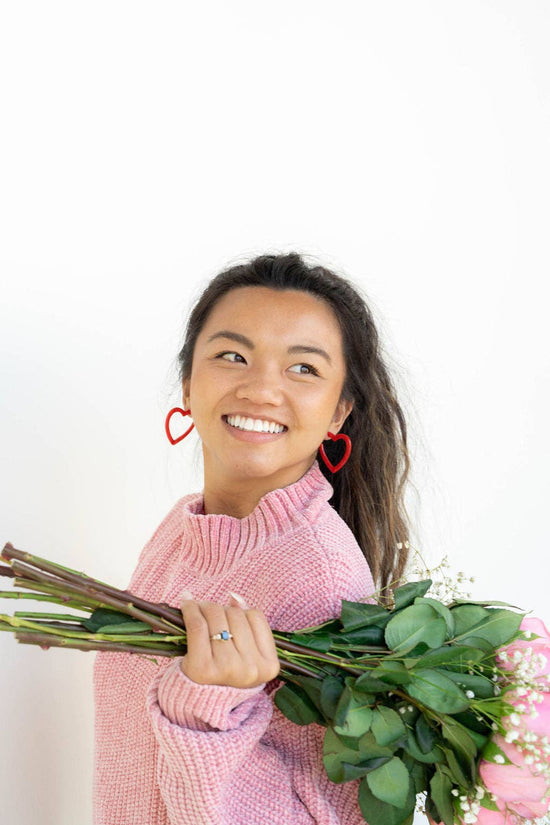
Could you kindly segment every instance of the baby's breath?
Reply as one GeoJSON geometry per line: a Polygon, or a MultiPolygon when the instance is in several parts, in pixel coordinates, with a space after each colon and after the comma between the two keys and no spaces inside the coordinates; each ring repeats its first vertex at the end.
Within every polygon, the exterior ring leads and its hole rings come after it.
{"type": "Polygon", "coordinates": [[[462,571],[452,573],[447,556],[443,556],[442,560],[437,565],[429,567],[418,549],[412,547],[411,571],[412,577],[417,577],[421,580],[430,578],[433,582],[430,591],[430,596],[444,602],[448,602],[459,599],[466,599],[471,597],[471,593],[462,589],[469,583],[474,583],[474,577],[469,577],[462,571]]]}

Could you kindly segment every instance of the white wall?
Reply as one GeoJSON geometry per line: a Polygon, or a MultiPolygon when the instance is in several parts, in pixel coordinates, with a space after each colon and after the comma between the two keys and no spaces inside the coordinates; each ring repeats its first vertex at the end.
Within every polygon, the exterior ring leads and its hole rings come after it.
{"type": "MultiPolygon", "coordinates": [[[[164,415],[179,398],[172,369],[188,304],[204,281],[237,257],[291,249],[315,255],[361,284],[371,299],[409,418],[416,490],[409,501],[416,525],[415,543],[431,563],[446,553],[454,569],[474,574],[473,596],[511,600],[547,619],[548,396],[547,281],[550,173],[550,12],[547,2],[326,2],[131,2],[93,2],[5,3],[0,13],[1,143],[0,201],[1,513],[1,539],[124,587],[146,540],[177,497],[202,485],[196,449],[188,442],[171,448],[163,432],[164,415]]],[[[0,808],[2,821],[28,825],[91,824],[92,712],[92,655],[26,647],[2,633],[0,808]]]]}

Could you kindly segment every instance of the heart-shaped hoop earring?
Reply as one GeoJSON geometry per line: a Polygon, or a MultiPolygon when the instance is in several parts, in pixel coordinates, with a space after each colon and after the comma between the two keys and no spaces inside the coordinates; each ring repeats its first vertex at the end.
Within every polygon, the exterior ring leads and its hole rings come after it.
{"type": "Polygon", "coordinates": [[[334,473],[338,472],[346,463],[350,457],[352,446],[350,437],[346,434],[342,433],[335,435],[328,431],[328,435],[333,442],[341,440],[345,443],[345,451],[341,460],[335,465],[331,463],[326,454],[323,443],[320,445],[319,450],[324,463],[331,472],[334,473]]]}
{"type": "Polygon", "coordinates": [[[174,445],[186,438],[194,427],[194,423],[181,435],[176,438],[173,437],[170,431],[170,422],[172,417],[175,413],[179,413],[183,416],[187,416],[190,415],[190,410],[185,410],[178,407],[174,407],[167,414],[165,422],[165,428],[166,434],[171,444],[174,445]]]}

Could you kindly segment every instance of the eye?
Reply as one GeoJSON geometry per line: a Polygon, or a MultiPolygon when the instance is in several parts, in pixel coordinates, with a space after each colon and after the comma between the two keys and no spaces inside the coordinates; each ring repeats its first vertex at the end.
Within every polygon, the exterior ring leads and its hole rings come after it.
{"type": "Polygon", "coordinates": [[[319,372],[313,365],[305,363],[302,363],[291,366],[290,371],[296,372],[303,375],[309,375],[307,374],[318,376],[319,372]]]}
{"type": "Polygon", "coordinates": [[[233,363],[246,363],[244,358],[238,353],[231,351],[224,351],[215,356],[217,358],[232,362],[233,363]]]}

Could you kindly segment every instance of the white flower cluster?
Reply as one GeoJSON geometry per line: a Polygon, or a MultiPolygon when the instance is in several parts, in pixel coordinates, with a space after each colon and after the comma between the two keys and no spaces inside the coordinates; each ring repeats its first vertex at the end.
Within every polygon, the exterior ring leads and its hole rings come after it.
{"type": "Polygon", "coordinates": [[[465,584],[474,582],[474,578],[466,576],[465,572],[451,573],[447,555],[445,556],[437,566],[428,568],[418,550],[415,547],[411,574],[421,580],[431,578],[433,583],[430,589],[429,595],[443,602],[448,602],[458,599],[469,598],[471,594],[462,590],[465,584]]]}
{"type": "Polygon", "coordinates": [[[514,706],[514,711],[502,719],[505,731],[505,741],[514,744],[523,755],[525,764],[529,766],[533,774],[545,777],[547,784],[546,798],[550,796],[550,743],[547,736],[539,736],[530,730],[523,730],[522,717],[536,718],[539,714],[537,706],[544,701],[544,693],[550,692],[550,677],[546,675],[538,675],[548,661],[542,653],[537,653],[531,646],[511,652],[503,651],[496,655],[501,664],[507,663],[513,666],[512,670],[506,672],[504,682],[511,686],[504,693],[505,700],[514,706]]]}
{"type": "MultiPolygon", "coordinates": [[[[544,798],[550,797],[550,743],[547,736],[539,736],[522,725],[522,717],[536,718],[539,712],[537,707],[544,699],[543,694],[550,692],[550,675],[539,675],[546,665],[546,657],[531,647],[509,651],[502,651],[497,654],[497,661],[502,665],[512,666],[510,670],[494,670],[493,681],[501,681],[504,700],[513,706],[513,712],[501,719],[505,741],[513,744],[522,753],[524,762],[534,774],[545,778],[547,787],[544,798]]],[[[496,797],[481,785],[477,785],[474,798],[463,793],[462,789],[455,788],[450,792],[457,799],[463,825],[474,825],[477,821],[485,795],[496,802],[496,797]]],[[[522,825],[550,825],[550,815],[532,821],[522,820],[522,825]]],[[[492,760],[498,764],[505,764],[506,760],[502,754],[496,754],[492,760]]],[[[500,726],[493,722],[493,730],[498,731],[500,726]]]]}
{"type": "Polygon", "coordinates": [[[485,788],[478,784],[475,789],[475,797],[471,798],[464,794],[460,794],[459,790],[455,788],[451,790],[452,795],[459,798],[459,805],[461,812],[460,816],[465,825],[472,825],[477,821],[482,802],[487,792],[485,788]]]}

